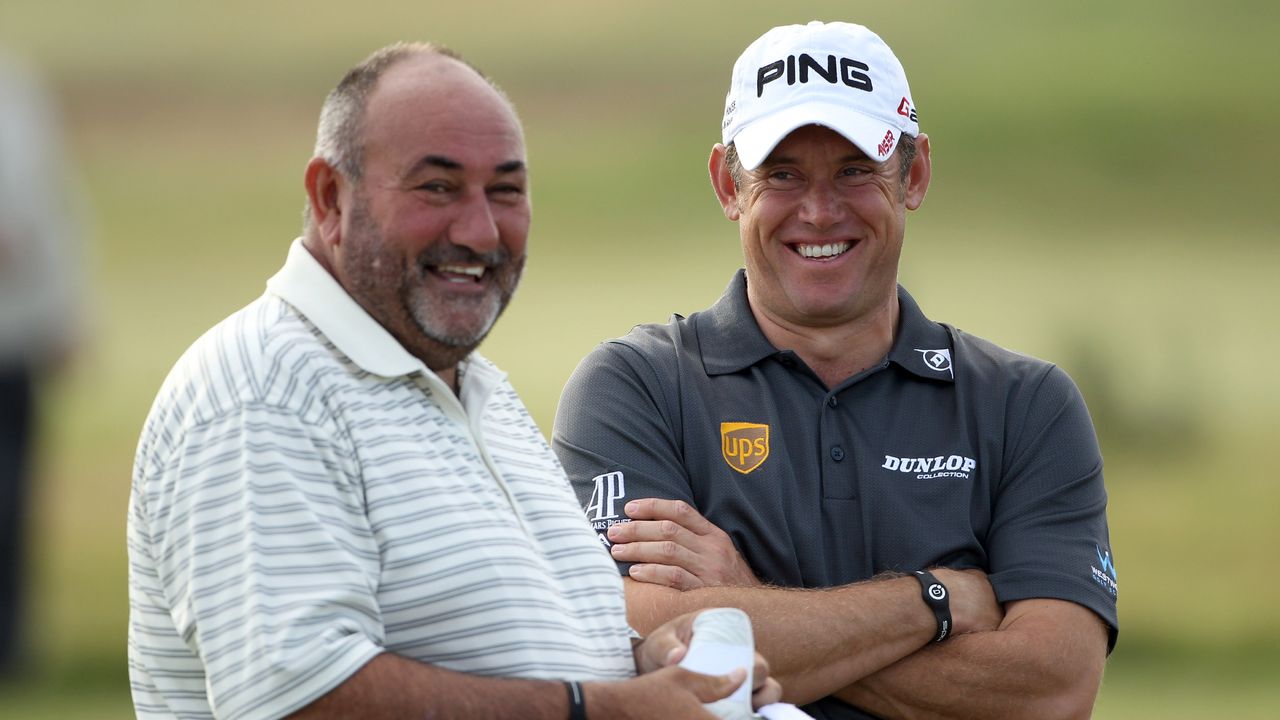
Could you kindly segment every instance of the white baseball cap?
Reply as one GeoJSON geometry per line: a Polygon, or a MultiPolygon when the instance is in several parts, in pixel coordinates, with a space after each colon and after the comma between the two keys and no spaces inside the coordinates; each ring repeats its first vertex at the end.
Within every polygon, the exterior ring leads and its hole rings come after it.
{"type": "Polygon", "coordinates": [[[756,169],[780,141],[796,129],[813,123],[833,129],[860,148],[869,158],[882,162],[892,154],[902,132],[917,137],[920,129],[903,66],[880,37],[864,26],[850,23],[813,21],[807,24],[775,27],[750,44],[735,63],[722,126],[724,144],[734,143],[744,169],[756,169]]]}

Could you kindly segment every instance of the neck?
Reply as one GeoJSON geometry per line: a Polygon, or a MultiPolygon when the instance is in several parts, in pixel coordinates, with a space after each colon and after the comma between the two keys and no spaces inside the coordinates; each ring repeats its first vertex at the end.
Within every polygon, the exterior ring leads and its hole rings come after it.
{"type": "Polygon", "coordinates": [[[752,312],[763,334],[776,348],[792,350],[813,370],[828,388],[835,387],[847,379],[877,364],[888,354],[893,342],[898,322],[899,308],[896,290],[888,300],[861,314],[857,318],[837,325],[817,327],[800,325],[769,316],[752,303],[752,312]]]}
{"type": "Polygon", "coordinates": [[[458,380],[457,365],[434,371],[437,376],[449,387],[450,387],[455,395],[460,395],[460,388],[458,380]]]}

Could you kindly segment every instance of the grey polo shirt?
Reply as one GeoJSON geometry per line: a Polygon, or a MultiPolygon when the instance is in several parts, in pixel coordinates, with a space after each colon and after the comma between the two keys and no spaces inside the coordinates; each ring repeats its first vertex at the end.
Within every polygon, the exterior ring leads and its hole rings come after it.
{"type": "MultiPolygon", "coordinates": [[[[788,587],[826,587],[933,566],[985,569],[1000,602],[1047,597],[1076,602],[1096,612],[1109,626],[1112,646],[1117,630],[1115,569],[1110,550],[1101,457],[1092,423],[1080,393],[1065,372],[1051,364],[1013,352],[925,317],[909,294],[899,287],[900,322],[887,359],[829,390],[794,352],[776,349],[761,333],[747,304],[745,274],[739,271],[720,300],[706,311],[635,329],[625,337],[605,342],[584,359],[566,385],[556,417],[552,443],[603,543],[608,525],[628,521],[622,509],[628,499],[657,497],[686,500],[727,533],[761,580],[788,587]]],[[[827,699],[809,709],[820,717],[865,717],[839,700],[827,699]]]]}

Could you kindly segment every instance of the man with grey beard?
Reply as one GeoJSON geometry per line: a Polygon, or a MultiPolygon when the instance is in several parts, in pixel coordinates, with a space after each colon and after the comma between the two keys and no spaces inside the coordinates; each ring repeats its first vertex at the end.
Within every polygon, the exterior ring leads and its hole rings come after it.
{"type": "MultiPolygon", "coordinates": [[[[395,45],[377,52],[347,75],[323,105],[315,156],[304,172],[308,202],[305,230],[262,297],[210,330],[184,354],[158,393],[137,451],[128,521],[131,606],[129,644],[131,686],[138,717],[312,717],[569,718],[712,717],[702,705],[727,696],[744,681],[745,668],[723,676],[699,675],[675,666],[688,646],[693,615],[686,615],[637,640],[627,624],[621,580],[579,511],[562,470],[503,373],[475,351],[515,292],[524,263],[531,214],[523,132],[509,101],[490,81],[449,50],[432,45],[395,45]]],[[[753,686],[757,705],[777,699],[781,692],[757,656],[753,686]]]]}

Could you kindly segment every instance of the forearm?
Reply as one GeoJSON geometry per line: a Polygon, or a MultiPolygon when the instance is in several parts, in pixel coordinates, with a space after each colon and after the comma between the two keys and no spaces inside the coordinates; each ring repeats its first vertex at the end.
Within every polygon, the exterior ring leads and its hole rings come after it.
{"type": "MultiPolygon", "coordinates": [[[[562,720],[570,715],[569,693],[564,684],[556,681],[484,677],[446,670],[389,653],[380,654],[335,689],[291,717],[307,720],[330,718],[429,718],[433,720],[500,720],[517,717],[527,720],[562,720]]],[[[587,715],[618,720],[666,720],[676,718],[715,720],[704,705],[727,697],[747,678],[745,668],[723,675],[703,675],[671,664],[628,680],[612,682],[583,682],[580,687],[587,715]]],[[[762,703],[776,702],[779,690],[776,683],[766,679],[768,669],[757,661],[753,700],[762,703]]],[[[668,626],[655,634],[659,639],[653,653],[663,658],[670,655],[670,641],[687,642],[687,632],[668,626]]]]}
{"type": "Polygon", "coordinates": [[[812,702],[888,666],[923,647],[934,634],[935,619],[919,597],[919,584],[912,578],[891,578],[820,590],[791,589],[771,587],[708,587],[683,592],[657,585],[626,579],[628,616],[632,626],[643,633],[675,616],[708,607],[739,607],[751,616],[757,650],[768,659],[773,676],[782,683],[785,701],[801,704],[812,702]]]}
{"type": "Polygon", "coordinates": [[[439,720],[491,719],[498,720],[516,715],[533,720],[562,720],[568,716],[567,692],[560,682],[484,677],[452,671],[418,662],[389,652],[378,655],[340,685],[291,717],[308,720],[326,718],[360,717],[375,720],[387,718],[428,717],[439,720]]]}
{"type": "Polygon", "coordinates": [[[1012,604],[1006,622],[997,630],[955,636],[940,644],[932,645],[837,692],[836,696],[878,716],[889,718],[1080,718],[1089,716],[1100,684],[1105,655],[1106,629],[1098,618],[1085,608],[1061,601],[1035,600],[1012,604]]]}

